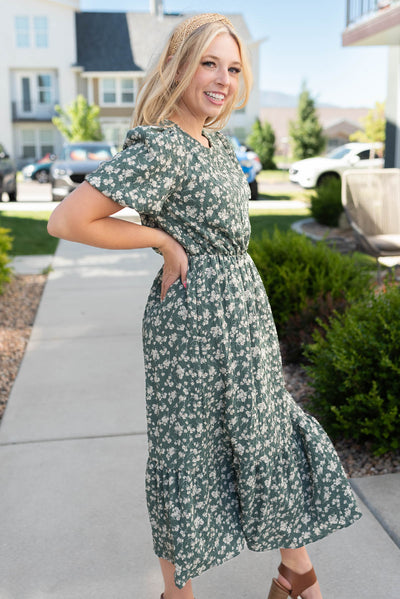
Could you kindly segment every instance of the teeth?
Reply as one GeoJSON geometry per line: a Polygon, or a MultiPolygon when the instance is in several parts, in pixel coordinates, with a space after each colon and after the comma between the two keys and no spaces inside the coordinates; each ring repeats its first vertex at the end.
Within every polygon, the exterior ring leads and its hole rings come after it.
{"type": "Polygon", "coordinates": [[[219,93],[209,92],[205,92],[206,94],[207,95],[212,98],[218,100],[222,100],[224,99],[224,95],[219,93]]]}

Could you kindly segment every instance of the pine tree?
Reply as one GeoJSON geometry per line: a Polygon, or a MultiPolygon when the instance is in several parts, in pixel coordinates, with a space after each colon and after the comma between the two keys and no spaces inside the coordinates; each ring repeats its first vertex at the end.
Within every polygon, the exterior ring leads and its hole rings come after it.
{"type": "Polygon", "coordinates": [[[56,105],[55,109],[59,116],[53,117],[52,121],[66,139],[71,142],[88,141],[101,141],[103,137],[98,117],[100,109],[97,105],[89,105],[85,97],[79,94],[76,99],[64,110],[61,106],[56,105]]]}
{"type": "Polygon", "coordinates": [[[326,143],[326,139],[322,133],[322,127],[319,122],[315,107],[315,103],[306,87],[305,83],[303,82],[298,104],[297,121],[290,121],[289,126],[289,133],[291,140],[293,159],[299,160],[315,156],[321,153],[325,147],[326,143]]]}
{"type": "Polygon", "coordinates": [[[252,126],[252,130],[246,141],[246,142],[258,155],[263,169],[268,170],[277,169],[273,159],[275,152],[275,135],[270,123],[266,120],[262,125],[260,119],[257,119],[252,126]]]}

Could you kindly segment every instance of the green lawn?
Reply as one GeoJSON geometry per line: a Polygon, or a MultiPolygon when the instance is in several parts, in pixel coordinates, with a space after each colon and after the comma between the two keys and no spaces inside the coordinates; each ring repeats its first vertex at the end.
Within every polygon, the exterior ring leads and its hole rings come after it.
{"type": "MultiPolygon", "coordinates": [[[[0,211],[0,226],[10,230],[10,233],[14,238],[11,256],[22,255],[51,254],[55,252],[58,240],[47,233],[47,222],[51,212],[14,212],[0,211]]],[[[260,237],[265,230],[269,235],[273,233],[275,226],[282,230],[288,230],[293,222],[309,216],[308,210],[264,210],[250,209],[251,234],[252,238],[260,237]]],[[[375,264],[374,260],[368,256],[360,254],[360,259],[366,263],[370,263],[371,267],[375,264]]]]}
{"type": "Polygon", "coordinates": [[[55,252],[57,246],[58,240],[47,233],[47,223],[51,212],[28,212],[0,211],[0,226],[10,230],[10,234],[13,238],[13,244],[10,256],[25,255],[50,254],[55,252]]]}
{"type": "MultiPolygon", "coordinates": [[[[0,226],[10,230],[10,235],[14,238],[12,249],[10,253],[11,256],[22,255],[51,254],[55,252],[57,246],[58,240],[47,233],[47,222],[51,212],[14,212],[0,211],[0,226]]],[[[264,230],[272,234],[275,226],[282,230],[288,230],[292,223],[308,216],[309,214],[307,210],[262,210],[252,209],[250,212],[250,218],[253,238],[261,235],[264,230]]]]}
{"type": "Polygon", "coordinates": [[[253,238],[261,237],[263,232],[267,232],[268,234],[272,234],[276,226],[281,230],[285,231],[289,229],[292,223],[307,217],[309,216],[309,210],[299,210],[295,211],[291,210],[275,210],[271,211],[267,210],[250,210],[251,236],[253,238]]]}
{"type": "Polygon", "coordinates": [[[271,191],[267,193],[263,192],[259,192],[258,196],[260,200],[272,200],[276,201],[283,200],[299,200],[307,203],[311,203],[310,192],[300,188],[298,192],[277,192],[271,191]]]}
{"type": "Polygon", "coordinates": [[[257,179],[260,181],[264,181],[268,182],[273,183],[289,182],[289,174],[288,170],[283,170],[277,169],[275,170],[264,170],[260,171],[257,175],[257,179]]]}

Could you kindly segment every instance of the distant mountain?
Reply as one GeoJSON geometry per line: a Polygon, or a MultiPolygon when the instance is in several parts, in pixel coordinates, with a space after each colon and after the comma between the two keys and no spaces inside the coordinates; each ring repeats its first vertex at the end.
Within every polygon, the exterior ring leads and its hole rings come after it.
{"type": "MultiPolygon", "coordinates": [[[[260,90],[260,102],[262,108],[273,107],[297,107],[298,103],[298,95],[292,95],[280,92],[274,91],[260,90]]],[[[319,107],[336,107],[335,105],[317,102],[316,105],[319,107]]]]}

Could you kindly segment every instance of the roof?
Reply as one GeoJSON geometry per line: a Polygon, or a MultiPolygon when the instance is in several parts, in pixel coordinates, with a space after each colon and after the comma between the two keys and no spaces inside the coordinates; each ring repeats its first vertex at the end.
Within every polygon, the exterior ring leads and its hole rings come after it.
{"type": "Polygon", "coordinates": [[[77,65],[88,71],[140,71],[141,69],[134,61],[131,45],[126,13],[98,12],[76,12],[77,65]]]}

